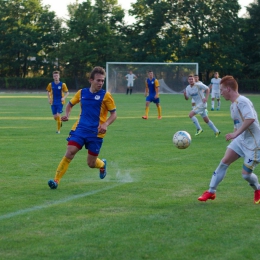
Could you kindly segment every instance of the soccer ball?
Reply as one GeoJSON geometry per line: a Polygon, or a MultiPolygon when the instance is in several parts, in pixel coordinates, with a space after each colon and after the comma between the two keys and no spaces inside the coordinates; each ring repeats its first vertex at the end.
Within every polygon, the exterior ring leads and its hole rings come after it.
{"type": "Polygon", "coordinates": [[[176,132],[173,136],[173,142],[175,146],[179,149],[184,149],[188,148],[191,143],[191,137],[189,133],[185,131],[180,131],[176,132]]]}

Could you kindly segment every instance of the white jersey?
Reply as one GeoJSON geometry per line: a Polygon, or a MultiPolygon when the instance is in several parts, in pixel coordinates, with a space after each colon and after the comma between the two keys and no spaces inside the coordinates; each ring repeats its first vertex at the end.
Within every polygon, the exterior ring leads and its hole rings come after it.
{"type": "Polygon", "coordinates": [[[134,74],[128,74],[125,76],[129,84],[131,84],[129,83],[133,84],[134,80],[136,77],[136,75],[134,74]]]}
{"type": "Polygon", "coordinates": [[[205,98],[204,93],[204,91],[208,89],[208,86],[207,86],[201,82],[197,82],[191,87],[189,84],[186,88],[186,95],[187,97],[191,97],[194,101],[197,107],[207,107],[207,103],[203,103],[203,98],[205,98]]]}
{"type": "Polygon", "coordinates": [[[241,127],[245,119],[255,119],[255,121],[251,124],[247,130],[246,130],[236,138],[238,142],[239,141],[248,149],[253,150],[257,148],[260,149],[260,127],[257,114],[252,103],[249,99],[244,96],[240,95],[235,102],[232,103],[230,108],[231,112],[231,118],[233,119],[234,123],[234,127],[237,129],[241,127]]]}
{"type": "Polygon", "coordinates": [[[212,92],[220,92],[220,84],[221,78],[212,78],[211,81],[212,88],[212,92]]]}

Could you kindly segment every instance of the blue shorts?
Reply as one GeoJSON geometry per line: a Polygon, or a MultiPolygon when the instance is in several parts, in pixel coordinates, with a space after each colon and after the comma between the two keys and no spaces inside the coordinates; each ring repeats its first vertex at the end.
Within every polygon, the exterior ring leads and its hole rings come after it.
{"type": "Polygon", "coordinates": [[[89,154],[96,156],[98,156],[99,153],[103,143],[103,138],[101,138],[94,136],[89,136],[85,134],[81,134],[83,133],[79,131],[73,131],[73,129],[70,133],[69,137],[67,138],[68,144],[69,145],[73,145],[79,148],[80,150],[85,144],[85,147],[88,151],[89,154]]]}
{"type": "Polygon", "coordinates": [[[154,98],[154,96],[147,96],[146,99],[147,102],[152,102],[156,104],[160,103],[160,99],[158,98],[154,98]]]}
{"type": "Polygon", "coordinates": [[[56,104],[52,105],[51,106],[52,114],[55,115],[58,113],[58,114],[62,114],[63,110],[63,104],[55,105],[56,104]]]}

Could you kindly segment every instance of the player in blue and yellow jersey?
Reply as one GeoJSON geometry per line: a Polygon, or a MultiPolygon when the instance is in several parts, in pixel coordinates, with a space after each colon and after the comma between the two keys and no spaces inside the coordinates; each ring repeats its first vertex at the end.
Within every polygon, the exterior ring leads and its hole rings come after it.
{"type": "Polygon", "coordinates": [[[54,81],[48,84],[47,89],[46,87],[49,103],[51,104],[51,108],[54,119],[55,120],[57,121],[57,129],[56,133],[60,134],[60,129],[62,125],[61,118],[61,114],[63,111],[63,105],[65,104],[65,100],[68,95],[69,95],[68,89],[65,83],[60,82],[60,72],[58,71],[54,71],[53,73],[53,77],[54,81]]]}
{"type": "Polygon", "coordinates": [[[51,189],[56,189],[62,177],[66,172],[71,161],[79,150],[80,150],[84,147],[88,150],[87,163],[90,168],[98,168],[100,177],[102,180],[106,175],[106,159],[99,159],[98,157],[108,126],[116,120],[116,108],[114,100],[110,93],[102,89],[105,78],[105,70],[100,67],[95,67],[92,71],[90,77],[90,82],[91,84],[90,88],[85,88],[78,91],[67,105],[65,115],[60,119],[63,121],[68,121],[72,108],[79,102],[81,106],[81,112],[78,121],[73,126],[67,139],[68,143],[67,150],[58,167],[55,175],[54,180],[50,180],[48,184],[51,189]],[[107,119],[108,112],[110,112],[110,115],[107,119]]]}
{"type": "Polygon", "coordinates": [[[149,108],[150,102],[154,102],[156,104],[158,112],[158,119],[160,119],[162,118],[161,113],[161,109],[159,95],[159,83],[157,79],[155,79],[152,71],[149,71],[147,80],[145,82],[145,92],[146,100],[145,115],[141,117],[147,120],[148,118],[149,108]]]}

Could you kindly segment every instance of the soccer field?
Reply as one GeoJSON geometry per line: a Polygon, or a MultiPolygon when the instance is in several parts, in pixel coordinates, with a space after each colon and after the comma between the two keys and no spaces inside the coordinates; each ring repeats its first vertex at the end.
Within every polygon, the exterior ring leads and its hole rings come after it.
{"type": "MultiPolygon", "coordinates": [[[[104,180],[99,179],[99,170],[88,168],[86,161],[87,151],[84,149],[77,154],[63,178],[57,190],[51,190],[46,183],[53,178],[57,167],[66,150],[66,138],[79,113],[79,104],[72,111],[70,121],[63,123],[60,135],[56,134],[56,122],[53,120],[46,93],[15,94],[0,93],[0,151],[1,156],[0,175],[0,260],[38,260],[42,259],[61,260],[82,259],[127,260],[152,259],[161,260],[212,259],[216,260],[259,259],[260,205],[253,204],[253,190],[241,176],[242,159],[235,162],[229,169],[226,177],[219,187],[216,200],[203,203],[196,200],[208,187],[211,176],[224,154],[227,144],[225,134],[233,131],[233,126],[229,110],[230,102],[222,99],[221,111],[209,111],[209,117],[220,130],[222,134],[217,139],[209,127],[198,117],[204,132],[198,136],[194,136],[196,130],[188,115],[191,108],[191,101],[185,101],[183,95],[160,95],[163,119],[158,120],[156,106],[150,103],[149,120],[141,120],[145,106],[145,97],[140,94],[127,95],[115,94],[118,118],[108,129],[99,158],[106,158],[108,163],[107,176],[104,180]],[[184,150],[179,150],[172,144],[172,135],[179,130],[185,130],[191,134],[192,140],[190,147],[184,150]]],[[[251,99],[260,116],[259,95],[245,95],[251,99]]],[[[260,178],[260,167],[254,171],[260,178]]]]}

